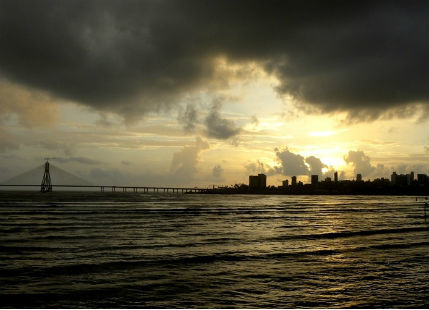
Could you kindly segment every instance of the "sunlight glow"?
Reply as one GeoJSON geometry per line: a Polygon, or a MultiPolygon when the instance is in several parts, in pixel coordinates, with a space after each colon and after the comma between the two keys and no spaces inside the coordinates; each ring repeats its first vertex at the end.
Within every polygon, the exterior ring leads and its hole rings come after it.
{"type": "Polygon", "coordinates": [[[340,133],[348,131],[348,128],[342,128],[344,129],[336,130],[332,130],[316,131],[312,131],[308,133],[308,136],[317,137],[324,137],[336,135],[340,133]]]}
{"type": "Polygon", "coordinates": [[[330,136],[337,134],[337,132],[335,131],[313,131],[308,133],[309,136],[317,137],[321,137],[330,136]]]}
{"type": "Polygon", "coordinates": [[[345,165],[343,158],[339,157],[322,157],[321,160],[323,163],[330,167],[333,167],[337,169],[345,165]]]}

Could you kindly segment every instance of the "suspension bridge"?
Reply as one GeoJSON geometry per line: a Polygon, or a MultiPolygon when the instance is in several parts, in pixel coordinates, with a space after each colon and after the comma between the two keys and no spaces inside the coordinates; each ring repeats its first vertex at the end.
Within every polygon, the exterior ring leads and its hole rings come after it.
{"type": "Polygon", "coordinates": [[[175,193],[201,193],[207,191],[207,188],[191,187],[177,187],[155,186],[141,186],[119,185],[94,185],[62,169],[51,164],[47,158],[44,165],[17,176],[0,185],[0,189],[11,188],[39,188],[42,193],[46,193],[51,192],[55,189],[70,189],[93,190],[98,190],[101,192],[111,191],[109,192],[140,192],[147,193],[152,192],[157,193],[162,192],[166,193],[170,192],[175,193]],[[59,181],[58,183],[53,183],[54,179],[51,178],[51,169],[54,168],[59,181]],[[34,180],[41,171],[43,167],[43,175],[40,174],[41,182],[37,184],[34,180]]]}

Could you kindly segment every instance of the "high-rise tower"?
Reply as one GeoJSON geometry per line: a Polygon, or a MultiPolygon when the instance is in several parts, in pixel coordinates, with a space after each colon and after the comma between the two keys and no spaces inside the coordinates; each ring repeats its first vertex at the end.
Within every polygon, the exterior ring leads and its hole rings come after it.
{"type": "Polygon", "coordinates": [[[52,187],[50,174],[49,169],[49,165],[48,158],[45,163],[45,169],[41,185],[41,192],[52,192],[52,187]]]}

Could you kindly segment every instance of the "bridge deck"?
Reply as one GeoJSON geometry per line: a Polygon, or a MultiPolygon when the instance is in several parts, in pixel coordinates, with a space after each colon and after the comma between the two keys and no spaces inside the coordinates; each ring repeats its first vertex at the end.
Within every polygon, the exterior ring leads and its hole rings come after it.
{"type": "MultiPolygon", "coordinates": [[[[101,185],[68,185],[60,184],[58,185],[52,184],[52,188],[99,188],[102,193],[107,189],[109,189],[113,192],[116,192],[117,189],[121,189],[125,192],[130,188],[133,192],[137,192],[139,190],[143,190],[143,192],[147,192],[151,191],[156,192],[162,191],[167,192],[171,191],[174,192],[203,192],[207,190],[207,188],[201,188],[193,187],[195,188],[183,187],[168,187],[146,186],[135,186],[101,185]]],[[[21,185],[13,184],[0,184],[0,188],[3,187],[40,187],[40,184],[25,184],[21,185]]]]}

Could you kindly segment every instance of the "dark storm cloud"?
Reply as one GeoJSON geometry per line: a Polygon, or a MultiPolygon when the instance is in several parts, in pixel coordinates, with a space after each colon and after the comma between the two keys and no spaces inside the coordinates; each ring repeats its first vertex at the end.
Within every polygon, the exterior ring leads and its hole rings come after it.
{"type": "Polygon", "coordinates": [[[402,107],[409,104],[428,102],[429,63],[425,60],[429,50],[427,35],[429,27],[429,1],[402,2],[290,1],[78,1],[0,1],[0,74],[12,81],[47,91],[56,96],[74,100],[98,109],[111,110],[133,119],[146,112],[167,109],[185,93],[205,87],[216,79],[215,57],[226,57],[231,62],[256,61],[268,72],[279,77],[278,92],[295,98],[323,112],[346,111],[351,118],[374,119],[389,109],[402,107]]]}

